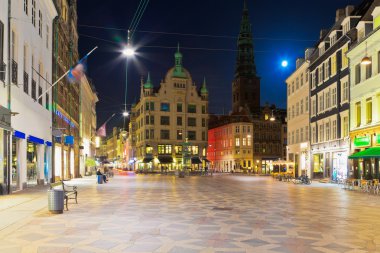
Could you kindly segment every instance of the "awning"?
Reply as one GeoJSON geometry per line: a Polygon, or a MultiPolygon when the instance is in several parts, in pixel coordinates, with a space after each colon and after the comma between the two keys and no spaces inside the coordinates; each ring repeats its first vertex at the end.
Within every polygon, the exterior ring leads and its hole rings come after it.
{"type": "Polygon", "coordinates": [[[162,164],[168,164],[173,163],[173,160],[172,156],[158,156],[159,162],[162,164]]]}
{"type": "Polygon", "coordinates": [[[366,149],[366,150],[355,153],[347,158],[351,159],[358,159],[362,158],[366,159],[375,158],[380,158],[380,147],[374,147],[366,149]]]}
{"type": "Polygon", "coordinates": [[[154,157],[145,157],[142,162],[143,163],[148,163],[152,162],[153,158],[154,157]]]}
{"type": "Polygon", "coordinates": [[[210,160],[209,160],[205,158],[201,160],[205,161],[206,163],[210,163],[210,160]]]}
{"type": "Polygon", "coordinates": [[[28,141],[38,144],[43,144],[45,143],[44,140],[31,135],[28,137],[28,141]]]}
{"type": "Polygon", "coordinates": [[[191,163],[194,164],[201,164],[202,162],[199,157],[192,157],[191,159],[191,163]]]}
{"type": "Polygon", "coordinates": [[[18,131],[15,130],[14,133],[14,137],[21,139],[25,139],[26,138],[26,134],[22,132],[18,131]]]}

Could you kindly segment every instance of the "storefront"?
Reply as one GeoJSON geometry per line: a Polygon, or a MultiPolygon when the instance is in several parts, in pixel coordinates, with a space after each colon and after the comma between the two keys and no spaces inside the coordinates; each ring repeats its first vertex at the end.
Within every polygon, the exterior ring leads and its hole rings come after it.
{"type": "Polygon", "coordinates": [[[354,153],[348,158],[352,160],[351,166],[353,177],[359,179],[379,179],[380,177],[379,169],[380,165],[379,158],[380,160],[380,135],[377,134],[371,135],[356,136],[353,141],[354,153]]]}
{"type": "Polygon", "coordinates": [[[11,171],[10,150],[10,146],[11,124],[11,111],[4,107],[0,106],[0,195],[9,194],[11,190],[10,185],[11,187],[11,171]]]}

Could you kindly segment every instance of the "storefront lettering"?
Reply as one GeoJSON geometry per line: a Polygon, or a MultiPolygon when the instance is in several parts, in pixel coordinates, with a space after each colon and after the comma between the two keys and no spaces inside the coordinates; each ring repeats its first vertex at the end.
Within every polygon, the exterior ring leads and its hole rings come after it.
{"type": "Polygon", "coordinates": [[[370,146],[371,142],[371,138],[368,136],[365,136],[361,137],[357,137],[354,139],[354,143],[355,147],[361,147],[370,146]]]}
{"type": "Polygon", "coordinates": [[[71,121],[59,111],[57,109],[56,111],[56,115],[62,119],[68,124],[72,127],[74,128],[75,126],[75,124],[71,121]]]}

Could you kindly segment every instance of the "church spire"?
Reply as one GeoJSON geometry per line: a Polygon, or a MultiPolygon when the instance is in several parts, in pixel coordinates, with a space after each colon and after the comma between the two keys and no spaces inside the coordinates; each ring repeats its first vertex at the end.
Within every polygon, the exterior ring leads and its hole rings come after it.
{"type": "Polygon", "coordinates": [[[144,83],[144,88],[147,89],[152,89],[153,87],[153,86],[150,76],[150,72],[148,72],[147,80],[145,84],[144,83]]]}
{"type": "Polygon", "coordinates": [[[207,95],[208,93],[208,91],[206,85],[206,79],[204,76],[204,80],[201,88],[201,94],[203,95],[207,95]]]}
{"type": "Polygon", "coordinates": [[[240,28],[240,32],[238,38],[238,53],[235,73],[235,77],[244,76],[256,76],[256,68],[254,60],[253,45],[253,40],[251,24],[249,20],[249,12],[247,6],[246,0],[244,0],[244,4],[242,18],[240,28]]]}
{"type": "Polygon", "coordinates": [[[184,70],[183,72],[182,61],[182,53],[180,51],[180,47],[178,42],[177,48],[177,52],[175,54],[175,66],[173,74],[173,77],[186,77],[184,70]]]}

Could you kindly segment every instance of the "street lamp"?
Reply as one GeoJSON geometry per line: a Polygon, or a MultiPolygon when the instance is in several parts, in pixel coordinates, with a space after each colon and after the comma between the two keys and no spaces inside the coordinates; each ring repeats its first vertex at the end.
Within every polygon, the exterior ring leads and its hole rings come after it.
{"type": "Polygon", "coordinates": [[[129,116],[129,112],[128,111],[124,111],[123,113],[123,117],[128,117],[129,116]]]}
{"type": "Polygon", "coordinates": [[[122,50],[124,57],[125,55],[126,63],[126,73],[125,92],[125,105],[123,114],[124,118],[124,128],[126,128],[125,126],[126,118],[127,116],[128,118],[129,114],[127,110],[127,93],[128,75],[128,59],[129,57],[133,57],[135,55],[135,51],[130,42],[130,30],[128,30],[127,39],[127,44],[123,51],[122,50]]]}

